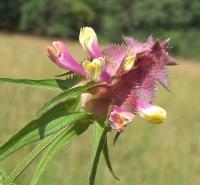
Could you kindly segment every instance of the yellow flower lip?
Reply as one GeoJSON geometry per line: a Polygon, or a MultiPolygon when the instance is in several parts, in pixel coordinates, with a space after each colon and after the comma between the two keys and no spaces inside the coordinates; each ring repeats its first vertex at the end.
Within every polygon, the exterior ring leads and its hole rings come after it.
{"type": "Polygon", "coordinates": [[[147,108],[141,109],[139,112],[140,116],[147,120],[148,121],[153,124],[160,124],[166,121],[167,113],[164,109],[158,106],[152,105],[151,105],[147,108]]]}
{"type": "Polygon", "coordinates": [[[161,123],[165,122],[166,118],[166,116],[161,114],[155,114],[157,115],[147,116],[146,115],[146,119],[151,123],[156,124],[161,124],[161,123]]]}
{"type": "Polygon", "coordinates": [[[83,27],[80,29],[79,40],[79,41],[84,49],[85,50],[89,49],[88,48],[90,49],[95,40],[97,40],[97,37],[95,31],[90,27],[83,27]]]}
{"type": "Polygon", "coordinates": [[[94,81],[99,81],[101,79],[101,75],[103,70],[104,60],[102,57],[98,57],[100,58],[97,58],[92,61],[87,60],[83,61],[82,65],[85,71],[88,75],[89,78],[94,81]]]}
{"type": "Polygon", "coordinates": [[[125,71],[128,71],[132,69],[134,65],[136,60],[136,56],[130,55],[132,56],[129,56],[125,57],[123,63],[123,67],[125,71]]]}

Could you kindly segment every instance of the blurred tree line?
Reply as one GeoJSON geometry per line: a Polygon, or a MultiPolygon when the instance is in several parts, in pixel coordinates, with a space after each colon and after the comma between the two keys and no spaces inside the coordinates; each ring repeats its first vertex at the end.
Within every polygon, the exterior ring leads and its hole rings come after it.
{"type": "Polygon", "coordinates": [[[173,52],[189,57],[200,58],[200,53],[197,48],[200,48],[200,0],[104,0],[37,0],[0,0],[0,29],[8,31],[17,31],[42,35],[48,36],[65,37],[73,39],[77,37],[80,27],[89,25],[93,27],[104,40],[115,41],[119,41],[122,34],[133,36],[144,40],[151,32],[155,36],[163,39],[168,37],[172,37],[173,52]]]}

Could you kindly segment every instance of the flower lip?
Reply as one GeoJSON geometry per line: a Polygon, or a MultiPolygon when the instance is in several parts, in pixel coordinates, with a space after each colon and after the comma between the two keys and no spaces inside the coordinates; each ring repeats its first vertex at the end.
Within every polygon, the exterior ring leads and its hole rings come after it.
{"type": "Polygon", "coordinates": [[[83,27],[80,29],[79,40],[79,41],[85,51],[89,54],[92,59],[97,58],[101,56],[101,53],[100,48],[98,42],[97,36],[94,30],[90,27],[83,27]]]}
{"type": "Polygon", "coordinates": [[[128,72],[134,68],[137,58],[136,55],[131,55],[124,57],[124,58],[121,64],[122,65],[120,65],[118,70],[117,73],[119,76],[123,75],[123,74],[128,72]]]}
{"type": "Polygon", "coordinates": [[[132,69],[132,67],[133,67],[136,60],[136,56],[129,56],[125,58],[124,61],[124,68],[126,71],[130,71],[128,70],[132,69]]]}
{"type": "Polygon", "coordinates": [[[84,48],[85,49],[87,49],[87,47],[90,48],[92,47],[92,43],[96,40],[97,40],[97,37],[95,32],[92,28],[88,27],[82,27],[80,30],[79,40],[81,44],[84,48]]]}
{"type": "Polygon", "coordinates": [[[153,105],[140,101],[140,103],[138,105],[138,112],[140,116],[148,121],[153,124],[160,124],[166,121],[167,113],[163,108],[155,105],[153,105]]]}
{"type": "Polygon", "coordinates": [[[104,59],[101,57],[97,58],[96,58],[93,60],[92,61],[86,60],[82,63],[82,65],[86,73],[90,79],[97,82],[101,80],[101,78],[104,66],[104,59]]]}

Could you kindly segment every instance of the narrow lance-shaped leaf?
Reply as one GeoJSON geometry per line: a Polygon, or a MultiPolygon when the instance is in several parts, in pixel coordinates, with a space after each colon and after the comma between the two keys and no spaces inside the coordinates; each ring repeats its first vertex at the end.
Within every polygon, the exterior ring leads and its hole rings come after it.
{"type": "Polygon", "coordinates": [[[79,82],[80,82],[80,78],[76,78],[64,80],[58,79],[50,79],[38,80],[24,79],[20,79],[4,78],[0,78],[0,83],[4,82],[16,84],[32,87],[37,88],[44,88],[53,90],[58,91],[62,91],[67,90],[71,88],[79,82]]]}
{"type": "Polygon", "coordinates": [[[74,113],[59,117],[56,118],[48,112],[47,116],[44,116],[36,120],[34,120],[27,125],[18,132],[5,143],[1,146],[0,147],[0,160],[4,159],[6,157],[22,147],[35,141],[43,139],[48,136],[57,132],[62,129],[79,120],[90,117],[90,113],[84,112],[80,112],[74,113]]]}
{"type": "Polygon", "coordinates": [[[103,152],[105,161],[110,172],[113,176],[115,179],[120,180],[115,174],[111,164],[108,150],[107,137],[106,135],[105,140],[105,142],[103,148],[103,152]]]}
{"type": "Polygon", "coordinates": [[[113,141],[113,145],[115,145],[120,135],[120,132],[117,132],[115,136],[113,141]]]}
{"type": "Polygon", "coordinates": [[[74,78],[82,80],[80,79],[84,78],[80,75],[76,73],[69,71],[68,72],[57,75],[55,76],[58,77],[65,77],[66,81],[68,79],[74,79],[74,78]]]}
{"type": "Polygon", "coordinates": [[[92,150],[91,165],[91,166],[88,179],[88,185],[94,185],[97,169],[100,156],[102,150],[104,145],[105,139],[106,133],[107,135],[108,128],[106,127],[104,128],[96,122],[94,122],[93,138],[92,142],[93,142],[92,150]]]}
{"type": "Polygon", "coordinates": [[[18,165],[10,174],[6,179],[5,182],[5,184],[9,184],[13,182],[14,182],[14,181],[28,166],[44,149],[48,147],[48,145],[52,142],[61,134],[62,134],[62,133],[64,129],[62,130],[61,131],[54,134],[46,138],[32,150],[33,151],[29,153],[24,160],[19,163],[18,165]]]}
{"type": "Polygon", "coordinates": [[[67,73],[64,73],[56,75],[54,76],[59,77],[68,76],[69,74],[69,72],[65,72],[67,73]]]}
{"type": "Polygon", "coordinates": [[[67,132],[62,133],[50,146],[40,161],[34,174],[31,183],[31,185],[36,185],[40,177],[44,171],[46,167],[49,162],[54,156],[57,152],[61,150],[65,145],[69,143],[76,137],[80,135],[88,129],[89,123],[82,122],[84,123],[77,122],[76,124],[71,127],[71,128],[67,130],[67,132]]]}

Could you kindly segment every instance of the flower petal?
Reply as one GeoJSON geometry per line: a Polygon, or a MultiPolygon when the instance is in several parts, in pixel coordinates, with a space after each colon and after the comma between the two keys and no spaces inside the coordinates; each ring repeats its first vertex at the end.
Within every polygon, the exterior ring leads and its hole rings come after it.
{"type": "Polygon", "coordinates": [[[116,131],[121,133],[121,131],[122,133],[125,127],[128,123],[132,122],[133,118],[134,118],[134,114],[133,113],[124,111],[119,107],[115,105],[111,113],[110,114],[109,119],[111,127],[116,130],[116,131]]]}

